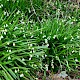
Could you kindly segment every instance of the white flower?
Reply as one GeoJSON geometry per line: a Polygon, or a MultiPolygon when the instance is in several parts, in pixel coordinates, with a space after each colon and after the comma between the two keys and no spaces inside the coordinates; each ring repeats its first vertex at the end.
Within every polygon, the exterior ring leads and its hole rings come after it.
{"type": "Polygon", "coordinates": [[[50,40],[51,36],[48,36],[47,39],[50,40]]]}
{"type": "Polygon", "coordinates": [[[25,38],[26,36],[24,33],[23,37],[25,38]]]}
{"type": "Polygon", "coordinates": [[[15,46],[15,43],[13,43],[13,46],[15,46]]]}
{"type": "Polygon", "coordinates": [[[40,80],[37,78],[35,78],[35,80],[40,80]]]}
{"type": "Polygon", "coordinates": [[[74,39],[73,35],[72,37],[71,35],[71,39],[74,39]]]}
{"type": "Polygon", "coordinates": [[[29,71],[26,70],[25,72],[27,73],[29,71]]]}
{"type": "Polygon", "coordinates": [[[34,50],[34,48],[31,49],[34,50]]]}
{"type": "Polygon", "coordinates": [[[51,62],[54,63],[53,58],[51,62]]]}
{"type": "Polygon", "coordinates": [[[64,59],[64,56],[63,57],[64,59]]]}
{"type": "Polygon", "coordinates": [[[54,39],[58,36],[56,35],[54,35],[53,38],[54,39]]]}
{"type": "Polygon", "coordinates": [[[8,50],[7,51],[8,53],[8,50]]]}
{"type": "Polygon", "coordinates": [[[49,40],[45,39],[45,43],[48,43],[48,41],[49,40]]]}
{"type": "Polygon", "coordinates": [[[0,5],[3,7],[3,4],[0,5]]]}
{"type": "Polygon", "coordinates": [[[6,32],[7,32],[7,29],[3,30],[6,32]]]}
{"type": "Polygon", "coordinates": [[[32,51],[29,52],[32,53],[32,51]]]}
{"type": "Polygon", "coordinates": [[[20,74],[20,77],[24,77],[24,74],[20,74]]]}
{"type": "Polygon", "coordinates": [[[13,34],[13,37],[16,38],[16,35],[13,34]]]}
{"type": "MultiPolygon", "coordinates": [[[[42,54],[42,58],[45,59],[45,58],[42,54]]],[[[38,57],[39,59],[39,56],[38,57]]]]}
{"type": "Polygon", "coordinates": [[[80,37],[80,36],[77,36],[78,40],[80,37]]]}
{"type": "Polygon", "coordinates": [[[33,36],[32,34],[31,38],[35,37],[33,36]]]}
{"type": "Polygon", "coordinates": [[[45,45],[48,47],[49,47],[49,44],[45,45]]]}
{"type": "Polygon", "coordinates": [[[33,59],[32,58],[32,55],[31,54],[29,60],[33,59]]]}
{"type": "Polygon", "coordinates": [[[54,66],[52,62],[51,65],[54,70],[54,66]]]}
{"type": "Polygon", "coordinates": [[[14,2],[15,2],[15,0],[11,0],[14,2]]]}
{"type": "Polygon", "coordinates": [[[72,41],[72,40],[73,39],[69,40],[72,41]]]}
{"type": "Polygon", "coordinates": [[[14,14],[13,16],[15,17],[17,15],[14,14]]]}
{"type": "Polygon", "coordinates": [[[32,58],[32,55],[29,56],[32,58]]]}
{"type": "Polygon", "coordinates": [[[33,50],[33,53],[35,53],[35,50],[33,50]]]}
{"type": "Polygon", "coordinates": [[[7,16],[9,16],[9,13],[7,11],[7,16]]]}
{"type": "Polygon", "coordinates": [[[65,44],[63,47],[64,48],[66,48],[65,44]]]}
{"type": "Polygon", "coordinates": [[[4,35],[6,35],[6,32],[4,32],[4,35]]]}
{"type": "Polygon", "coordinates": [[[32,34],[31,31],[30,34],[32,34]]]}
{"type": "Polygon", "coordinates": [[[68,39],[66,38],[68,37],[64,37],[64,40],[68,39]]]}
{"type": "Polygon", "coordinates": [[[11,52],[11,50],[8,51],[11,52]]]}
{"type": "Polygon", "coordinates": [[[77,30],[80,31],[80,29],[77,30]]]}
{"type": "Polygon", "coordinates": [[[75,59],[76,62],[78,62],[78,59],[75,59]]]}
{"type": "Polygon", "coordinates": [[[34,66],[37,67],[36,63],[34,66]]]}
{"type": "Polygon", "coordinates": [[[39,33],[42,34],[42,31],[39,33]]]}
{"type": "Polygon", "coordinates": [[[73,24],[73,22],[70,22],[70,24],[73,24]]]}
{"type": "Polygon", "coordinates": [[[42,37],[45,38],[47,36],[45,35],[42,37]]]}
{"type": "Polygon", "coordinates": [[[26,23],[22,20],[20,20],[21,24],[25,24],[26,23]]]}
{"type": "Polygon", "coordinates": [[[1,9],[3,6],[3,4],[1,4],[0,7],[1,9]]]}
{"type": "Polygon", "coordinates": [[[5,24],[4,27],[8,27],[8,24],[5,24]]]}
{"type": "Polygon", "coordinates": [[[74,51],[73,49],[72,53],[76,52],[74,51]]]}
{"type": "Polygon", "coordinates": [[[32,47],[32,44],[30,44],[30,47],[32,47]]]}
{"type": "Polygon", "coordinates": [[[31,60],[31,57],[28,59],[31,60]]]}
{"type": "Polygon", "coordinates": [[[10,25],[12,24],[10,23],[9,23],[10,25]]]}
{"type": "Polygon", "coordinates": [[[18,67],[18,71],[19,73],[19,69],[18,67]]]}
{"type": "Polygon", "coordinates": [[[37,56],[38,59],[39,57],[39,55],[35,55],[37,56]]]}
{"type": "Polygon", "coordinates": [[[55,57],[58,61],[59,57],[58,56],[55,57]]]}
{"type": "Polygon", "coordinates": [[[15,73],[17,73],[17,70],[15,68],[15,73]]]}
{"type": "Polygon", "coordinates": [[[1,8],[2,8],[1,4],[0,7],[1,8]]]}
{"type": "Polygon", "coordinates": [[[16,14],[19,14],[20,13],[19,9],[16,14]]]}
{"type": "Polygon", "coordinates": [[[25,61],[24,57],[23,59],[22,57],[22,61],[25,61]]]}
{"type": "Polygon", "coordinates": [[[2,29],[2,33],[5,35],[6,35],[7,29],[3,30],[2,29]]]}
{"type": "Polygon", "coordinates": [[[6,11],[4,11],[4,15],[6,15],[6,11]]]}
{"type": "Polygon", "coordinates": [[[18,29],[18,27],[15,27],[14,30],[18,29]]]}
{"type": "Polygon", "coordinates": [[[46,53],[45,56],[46,57],[47,57],[46,53]]]}
{"type": "Polygon", "coordinates": [[[45,67],[46,67],[46,71],[48,71],[48,66],[50,65],[46,64],[45,67]]]}
{"type": "Polygon", "coordinates": [[[9,56],[8,59],[9,60],[12,58],[9,56]]]}
{"type": "Polygon", "coordinates": [[[17,4],[19,1],[17,0],[17,4]]]}
{"type": "Polygon", "coordinates": [[[0,41],[3,37],[4,38],[1,34],[0,39],[0,41]]]}

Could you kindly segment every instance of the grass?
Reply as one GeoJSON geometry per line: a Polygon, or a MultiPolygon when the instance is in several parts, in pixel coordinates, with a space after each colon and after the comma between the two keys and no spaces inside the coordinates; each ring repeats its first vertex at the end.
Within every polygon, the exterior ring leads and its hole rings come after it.
{"type": "Polygon", "coordinates": [[[80,62],[80,20],[79,18],[80,14],[80,10],[76,10],[75,8],[70,7],[70,10],[68,6],[71,4],[66,4],[66,2],[62,3],[57,0],[57,1],[53,3],[54,2],[49,1],[48,3],[46,0],[43,1],[39,0],[27,0],[29,1],[23,0],[16,0],[18,1],[12,0],[0,0],[0,24],[0,79],[3,80],[17,80],[34,80],[37,76],[36,72],[40,71],[38,70],[44,70],[42,71],[49,69],[53,71],[53,72],[57,72],[59,70],[73,71],[79,66],[80,62]]]}

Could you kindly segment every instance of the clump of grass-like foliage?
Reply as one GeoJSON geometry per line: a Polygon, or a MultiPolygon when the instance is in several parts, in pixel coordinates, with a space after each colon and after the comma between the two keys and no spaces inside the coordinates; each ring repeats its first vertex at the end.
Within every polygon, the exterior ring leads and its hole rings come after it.
{"type": "Polygon", "coordinates": [[[36,72],[40,70],[51,69],[49,70],[54,70],[54,72],[58,71],[59,70],[65,70],[69,71],[77,69],[77,68],[80,64],[80,25],[79,14],[80,10],[76,10],[72,11],[68,14],[69,9],[67,8],[68,6],[68,4],[65,4],[65,5],[57,0],[58,1],[52,2],[48,2],[45,0],[42,1],[40,0],[0,0],[0,43],[0,80],[34,80],[36,76],[36,72]]]}

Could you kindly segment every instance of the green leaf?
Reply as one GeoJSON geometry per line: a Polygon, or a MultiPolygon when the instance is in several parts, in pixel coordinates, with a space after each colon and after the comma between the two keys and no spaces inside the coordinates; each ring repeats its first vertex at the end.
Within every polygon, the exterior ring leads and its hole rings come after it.
{"type": "Polygon", "coordinates": [[[15,59],[22,63],[24,65],[25,65],[27,64],[18,57],[14,57],[16,58],[13,58],[14,61],[15,59]]]}
{"type": "Polygon", "coordinates": [[[7,69],[9,72],[11,76],[12,74],[12,77],[16,80],[17,78],[16,73],[15,75],[15,71],[14,73],[11,69],[7,69]]]}
{"type": "Polygon", "coordinates": [[[4,75],[7,76],[6,79],[7,80],[14,80],[5,68],[6,67],[3,67],[0,63],[0,65],[4,71],[4,75]]]}

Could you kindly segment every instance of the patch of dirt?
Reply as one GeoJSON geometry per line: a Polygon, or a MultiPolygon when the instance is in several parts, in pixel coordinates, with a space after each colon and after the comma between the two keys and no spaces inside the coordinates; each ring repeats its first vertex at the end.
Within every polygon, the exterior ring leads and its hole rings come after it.
{"type": "MultiPolygon", "coordinates": [[[[63,71],[59,73],[54,74],[49,71],[46,71],[46,75],[45,79],[44,78],[44,73],[43,72],[39,72],[37,73],[38,75],[38,80],[75,80],[80,80],[80,79],[75,79],[75,77],[76,76],[74,72],[73,74],[71,72],[71,75],[65,74],[67,73],[64,71],[63,71]],[[71,77],[72,74],[73,75],[74,77],[71,77]]],[[[79,74],[80,76],[80,73],[79,74]]],[[[78,75],[78,74],[77,73],[77,75],[78,75]]]]}

